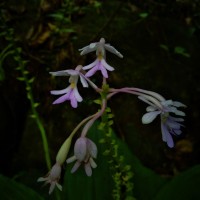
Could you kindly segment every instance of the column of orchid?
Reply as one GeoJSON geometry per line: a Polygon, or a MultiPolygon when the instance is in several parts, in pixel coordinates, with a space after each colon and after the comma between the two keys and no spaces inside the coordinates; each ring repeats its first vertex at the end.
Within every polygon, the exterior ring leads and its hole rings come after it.
{"type": "Polygon", "coordinates": [[[56,157],[56,162],[48,174],[44,177],[39,178],[38,181],[45,181],[45,183],[50,183],[49,195],[54,189],[56,185],[62,191],[62,186],[57,182],[59,182],[62,166],[66,162],[68,163],[75,162],[75,163],[71,171],[73,173],[82,165],[84,168],[87,176],[92,176],[92,168],[96,168],[97,166],[94,160],[97,158],[97,145],[87,137],[88,130],[98,118],[102,116],[107,106],[107,102],[114,96],[119,93],[125,93],[132,94],[138,97],[138,99],[144,102],[149,106],[146,109],[147,113],[142,116],[142,123],[145,124],[151,123],[159,114],[161,121],[161,127],[162,139],[170,148],[174,147],[173,135],[180,135],[182,126],[181,122],[185,120],[178,116],[185,116],[185,113],[177,109],[177,108],[186,106],[178,101],[167,100],[162,96],[155,92],[137,88],[124,87],[119,89],[111,88],[107,85],[108,71],[114,71],[115,69],[106,62],[106,50],[116,55],[121,58],[123,58],[122,54],[109,44],[106,44],[104,38],[101,38],[99,42],[92,43],[84,48],[80,49],[82,55],[95,51],[96,53],[96,60],[90,64],[85,66],[78,65],[75,69],[71,69],[54,72],[49,72],[54,76],[69,76],[69,85],[67,88],[60,90],[55,90],[51,91],[51,94],[56,95],[62,95],[52,103],[54,104],[59,104],[69,100],[72,108],[77,108],[78,102],[82,102],[83,98],[79,93],[77,86],[79,79],[83,87],[92,87],[95,91],[101,95],[101,110],[81,121],[62,145],[56,157]],[[74,156],[67,158],[73,136],[78,132],[82,127],[81,135],[74,144],[74,156]],[[103,79],[101,87],[99,87],[89,79],[99,71],[100,71],[103,79]]]}

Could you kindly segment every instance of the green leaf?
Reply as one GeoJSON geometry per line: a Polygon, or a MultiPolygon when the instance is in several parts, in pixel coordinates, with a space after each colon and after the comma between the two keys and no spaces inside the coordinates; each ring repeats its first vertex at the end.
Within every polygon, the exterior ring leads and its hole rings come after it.
{"type": "Polygon", "coordinates": [[[34,105],[33,105],[35,108],[39,106],[40,104],[41,103],[36,103],[38,102],[34,103],[34,105]]]}
{"type": "Polygon", "coordinates": [[[181,173],[182,174],[178,175],[174,178],[168,183],[163,187],[154,199],[157,200],[170,200],[168,199],[175,200],[193,200],[200,199],[200,194],[199,190],[200,186],[200,165],[198,165],[186,171],[181,173]]]}
{"type": "Polygon", "coordinates": [[[99,99],[97,99],[93,101],[95,103],[99,105],[101,105],[102,101],[99,99]]]}
{"type": "Polygon", "coordinates": [[[167,45],[161,44],[160,47],[161,48],[166,51],[169,51],[169,47],[167,45]]]}
{"type": "Polygon", "coordinates": [[[63,29],[58,30],[62,33],[70,33],[75,32],[75,30],[71,28],[67,28],[63,29]]]}
{"type": "Polygon", "coordinates": [[[1,175],[0,176],[0,198],[3,200],[39,200],[44,200],[41,196],[31,189],[24,185],[16,182],[8,178],[1,175]]]}
{"type": "Polygon", "coordinates": [[[36,118],[36,115],[32,114],[29,116],[34,119],[36,118]]]}
{"type": "Polygon", "coordinates": [[[22,81],[26,80],[25,79],[24,77],[17,77],[17,80],[22,81]]]}
{"type": "Polygon", "coordinates": [[[174,53],[179,54],[185,57],[188,57],[189,59],[190,55],[190,54],[186,52],[186,49],[182,47],[178,46],[174,48],[174,53]]]}
{"type": "Polygon", "coordinates": [[[33,83],[35,79],[35,77],[33,77],[27,81],[29,82],[27,83],[33,83]]]}
{"type": "MultiPolygon", "coordinates": [[[[67,165],[65,174],[64,181],[62,196],[63,196],[62,200],[72,200],[76,199],[87,200],[99,200],[106,199],[112,200],[112,192],[114,188],[113,175],[110,167],[116,167],[108,163],[112,163],[113,157],[106,155],[109,148],[107,144],[103,142],[99,143],[104,136],[104,133],[98,129],[100,123],[95,123],[91,128],[87,136],[89,138],[94,141],[97,146],[98,150],[98,155],[95,161],[97,164],[97,168],[93,169],[93,173],[91,177],[87,177],[84,171],[84,167],[82,166],[73,174],[69,171],[73,168],[74,163],[67,165]]],[[[119,147],[118,150],[118,160],[124,162],[125,165],[124,170],[131,169],[130,179],[133,174],[133,181],[134,189],[133,193],[137,200],[152,200],[155,195],[160,189],[167,181],[167,180],[161,177],[151,170],[143,166],[139,160],[132,154],[126,144],[117,138],[113,131],[110,136],[111,140],[115,140],[119,147]]],[[[128,199],[134,199],[132,196],[128,199]]]]}
{"type": "Polygon", "coordinates": [[[55,14],[51,14],[48,16],[55,18],[57,20],[63,20],[64,17],[66,17],[62,14],[64,13],[53,13],[55,14]]]}
{"type": "Polygon", "coordinates": [[[140,13],[139,15],[141,18],[145,18],[148,17],[149,14],[145,12],[144,13],[140,13]]]}
{"type": "Polygon", "coordinates": [[[109,165],[107,162],[108,159],[104,156],[102,155],[105,150],[105,144],[99,143],[98,141],[103,138],[101,136],[102,132],[98,130],[98,125],[95,123],[91,128],[87,136],[89,138],[93,141],[94,141],[97,146],[98,150],[98,154],[97,159],[95,159],[96,164],[97,162],[97,168],[93,169],[93,173],[91,177],[87,177],[86,173],[85,175],[84,167],[82,166],[73,174],[71,174],[70,170],[71,170],[74,164],[74,163],[67,165],[67,167],[64,180],[63,190],[62,194],[63,196],[62,200],[74,200],[78,199],[85,200],[103,200],[112,199],[111,195],[113,186],[112,174],[111,174],[109,165]]]}

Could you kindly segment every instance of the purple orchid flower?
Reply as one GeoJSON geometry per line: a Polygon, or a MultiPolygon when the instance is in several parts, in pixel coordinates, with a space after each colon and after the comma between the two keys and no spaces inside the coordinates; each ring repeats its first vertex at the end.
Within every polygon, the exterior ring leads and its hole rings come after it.
{"type": "Polygon", "coordinates": [[[101,38],[99,42],[92,43],[89,45],[78,50],[82,51],[81,52],[81,55],[84,55],[93,51],[96,51],[97,59],[92,63],[83,67],[84,71],[85,70],[91,69],[86,73],[85,77],[90,77],[96,73],[96,71],[100,70],[103,76],[103,77],[108,78],[108,75],[107,70],[109,71],[113,71],[114,69],[114,68],[107,64],[105,59],[106,55],[105,54],[105,50],[106,50],[120,57],[121,58],[123,58],[122,54],[109,44],[105,44],[105,39],[103,38],[101,38]]]}
{"type": "Polygon", "coordinates": [[[71,101],[71,105],[73,108],[77,108],[78,104],[79,101],[80,103],[83,99],[80,95],[77,88],[77,83],[80,76],[80,80],[83,86],[84,87],[88,87],[88,84],[86,80],[84,75],[80,72],[80,70],[82,67],[83,66],[78,66],[75,70],[69,69],[71,70],[65,70],[54,72],[49,72],[54,76],[70,76],[69,81],[70,85],[66,88],[61,90],[55,90],[51,91],[51,94],[56,95],[63,95],[53,102],[53,104],[57,104],[62,103],[67,100],[71,101]]]}
{"type": "Polygon", "coordinates": [[[76,161],[71,171],[71,173],[74,173],[79,167],[82,163],[84,164],[84,168],[87,175],[87,176],[91,176],[92,174],[92,168],[96,168],[97,166],[97,165],[93,159],[97,157],[97,148],[95,143],[89,139],[85,137],[80,137],[76,142],[74,148],[74,156],[68,158],[66,162],[69,163],[76,161]]]}
{"type": "Polygon", "coordinates": [[[162,108],[161,108],[156,105],[154,105],[151,103],[146,99],[140,98],[140,99],[145,101],[145,102],[150,104],[151,105],[147,107],[147,113],[143,115],[142,119],[142,123],[144,124],[148,124],[152,122],[159,114],[161,118],[161,124],[162,140],[167,143],[168,147],[172,148],[173,146],[174,148],[174,142],[172,136],[173,135],[179,135],[183,132],[179,129],[181,129],[182,124],[179,123],[184,121],[184,119],[182,118],[173,117],[168,113],[173,113],[176,115],[181,116],[185,116],[185,113],[181,111],[178,110],[177,107],[186,107],[185,105],[179,102],[170,100],[161,101],[162,108]]]}

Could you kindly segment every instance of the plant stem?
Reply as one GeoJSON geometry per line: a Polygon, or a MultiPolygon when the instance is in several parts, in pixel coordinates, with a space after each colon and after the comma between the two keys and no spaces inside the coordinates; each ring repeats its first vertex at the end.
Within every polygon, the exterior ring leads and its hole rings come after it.
{"type": "Polygon", "coordinates": [[[25,83],[26,87],[27,94],[27,98],[29,99],[31,107],[32,113],[34,115],[32,115],[35,120],[40,132],[42,140],[44,152],[45,159],[48,170],[52,169],[51,168],[51,163],[49,151],[48,143],[45,129],[40,118],[36,109],[37,105],[37,104],[34,100],[32,91],[31,84],[32,81],[29,80],[27,75],[28,73],[29,72],[25,70],[25,63],[27,63],[20,59],[22,58],[21,57],[19,53],[17,60],[19,64],[19,67],[21,71],[23,77],[22,77],[25,83]]]}

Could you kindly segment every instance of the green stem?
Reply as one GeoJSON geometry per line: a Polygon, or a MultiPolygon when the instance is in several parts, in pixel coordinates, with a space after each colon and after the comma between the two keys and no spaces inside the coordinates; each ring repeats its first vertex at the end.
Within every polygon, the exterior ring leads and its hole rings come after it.
{"type": "MultiPolygon", "coordinates": [[[[47,167],[50,171],[51,167],[51,162],[49,150],[46,134],[46,132],[42,123],[34,106],[34,103],[33,98],[30,99],[32,111],[34,116],[35,116],[35,120],[39,129],[42,139],[43,146],[45,157],[47,167]]],[[[31,96],[32,98],[32,95],[31,96]]]]}
{"type": "Polygon", "coordinates": [[[24,69],[25,67],[25,62],[22,61],[20,56],[19,54],[18,60],[21,72],[22,72],[23,78],[26,85],[27,95],[27,96],[29,100],[31,105],[31,109],[33,114],[33,116],[36,122],[40,132],[42,140],[43,145],[44,153],[45,158],[47,167],[50,171],[51,168],[51,163],[49,150],[47,138],[45,129],[40,118],[36,109],[36,102],[34,102],[34,100],[31,87],[31,83],[27,76],[28,72],[24,69]]]}

